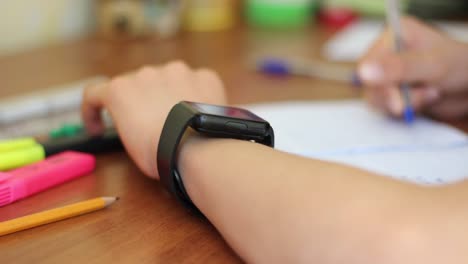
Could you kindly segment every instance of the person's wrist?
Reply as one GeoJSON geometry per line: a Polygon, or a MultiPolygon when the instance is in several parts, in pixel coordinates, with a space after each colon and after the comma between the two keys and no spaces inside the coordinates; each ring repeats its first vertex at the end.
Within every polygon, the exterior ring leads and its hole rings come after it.
{"type": "Polygon", "coordinates": [[[144,161],[144,165],[142,169],[145,175],[149,176],[151,178],[158,179],[159,181],[160,177],[159,172],[157,164],[158,156],[158,149],[163,129],[163,126],[165,123],[170,111],[170,107],[166,110],[161,110],[159,114],[160,119],[156,119],[154,122],[154,126],[147,130],[152,132],[148,133],[149,137],[145,144],[140,148],[143,149],[141,160],[144,161]]]}
{"type": "Polygon", "coordinates": [[[177,158],[177,167],[186,191],[189,197],[196,206],[201,210],[199,202],[204,199],[202,197],[204,192],[203,189],[208,185],[204,176],[206,173],[206,167],[211,165],[210,158],[213,152],[213,143],[218,143],[221,141],[230,141],[234,139],[209,138],[198,133],[192,129],[188,129],[184,135],[179,146],[177,158]]]}
{"type": "Polygon", "coordinates": [[[205,147],[206,143],[214,139],[205,137],[189,127],[184,134],[179,144],[176,161],[176,166],[183,186],[188,197],[195,206],[201,211],[198,204],[200,200],[201,189],[199,185],[201,177],[199,177],[203,172],[203,168],[208,163],[204,162],[206,155],[205,147]]]}
{"type": "Polygon", "coordinates": [[[207,141],[209,138],[205,137],[201,135],[191,128],[189,127],[185,132],[179,144],[176,164],[179,171],[181,177],[185,185],[187,171],[194,172],[198,171],[195,165],[193,162],[198,155],[197,148],[200,150],[202,143],[207,141]],[[187,167],[192,168],[187,170],[187,167]]]}

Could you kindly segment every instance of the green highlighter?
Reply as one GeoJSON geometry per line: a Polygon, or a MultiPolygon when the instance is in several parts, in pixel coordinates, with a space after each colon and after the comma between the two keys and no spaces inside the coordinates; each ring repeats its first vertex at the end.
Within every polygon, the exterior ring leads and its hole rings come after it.
{"type": "Polygon", "coordinates": [[[33,138],[21,138],[12,140],[0,142],[0,171],[4,171],[12,169],[36,162],[45,159],[45,151],[42,145],[38,144],[33,138]]]}
{"type": "Polygon", "coordinates": [[[99,153],[120,150],[124,149],[116,130],[109,127],[102,135],[96,136],[90,135],[86,133],[84,127],[80,124],[67,124],[59,128],[50,132],[48,138],[43,141],[37,141],[33,138],[23,138],[4,141],[0,141],[0,171],[9,170],[36,162],[45,159],[45,157],[59,153],[68,150],[90,153],[99,153]]]}
{"type": "Polygon", "coordinates": [[[61,127],[57,129],[50,131],[49,136],[50,138],[54,139],[66,137],[71,137],[83,132],[84,128],[82,124],[66,124],[61,127]]]}

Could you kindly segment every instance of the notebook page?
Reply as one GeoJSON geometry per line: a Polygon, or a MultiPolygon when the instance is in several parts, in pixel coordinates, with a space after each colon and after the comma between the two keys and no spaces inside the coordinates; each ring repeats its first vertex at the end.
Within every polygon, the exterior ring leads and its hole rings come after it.
{"type": "Polygon", "coordinates": [[[399,120],[393,119],[372,111],[361,100],[346,100],[344,101],[295,102],[286,102],[269,104],[249,105],[245,107],[270,122],[275,131],[276,148],[285,151],[299,155],[344,163],[401,179],[427,184],[437,184],[453,182],[463,179],[468,176],[468,137],[464,132],[444,124],[428,119],[419,117],[414,124],[408,125],[399,120]]]}

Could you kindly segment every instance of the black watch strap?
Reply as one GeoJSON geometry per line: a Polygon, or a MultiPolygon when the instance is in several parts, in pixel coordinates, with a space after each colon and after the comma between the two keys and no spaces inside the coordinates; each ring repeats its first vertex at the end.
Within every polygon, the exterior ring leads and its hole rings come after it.
{"type": "Polygon", "coordinates": [[[179,173],[178,172],[176,166],[176,157],[179,144],[186,130],[191,124],[194,118],[193,113],[177,104],[170,111],[164,125],[158,145],[157,156],[157,165],[161,183],[170,193],[174,194],[183,205],[196,213],[201,214],[201,213],[188,196],[179,173]]]}
{"type": "MultiPolygon", "coordinates": [[[[185,132],[189,126],[198,131],[195,125],[196,119],[195,112],[190,110],[190,106],[185,102],[180,102],[171,109],[165,121],[158,145],[157,154],[157,165],[161,183],[168,191],[176,196],[179,201],[194,212],[200,215],[203,215],[194,204],[187,193],[180,175],[177,170],[177,157],[179,144],[185,132]]],[[[267,133],[264,137],[254,138],[258,143],[272,147],[274,146],[274,136],[273,129],[269,126],[267,133]]],[[[235,136],[231,134],[230,138],[236,138],[246,140],[251,139],[244,135],[235,136]]],[[[219,135],[207,133],[208,136],[219,137],[221,136],[219,135]]]]}

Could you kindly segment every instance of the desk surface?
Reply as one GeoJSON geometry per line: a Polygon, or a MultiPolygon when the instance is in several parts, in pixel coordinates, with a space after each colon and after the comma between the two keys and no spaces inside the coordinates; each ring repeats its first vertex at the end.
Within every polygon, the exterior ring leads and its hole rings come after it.
{"type": "MultiPolygon", "coordinates": [[[[123,152],[98,156],[97,170],[92,174],[0,209],[0,221],[99,196],[120,196],[121,200],[105,210],[6,236],[0,238],[0,263],[61,263],[65,262],[92,263],[114,262],[123,263],[237,263],[241,262],[212,226],[190,215],[160,188],[159,183],[144,177],[123,152]]],[[[335,99],[357,97],[347,85],[307,78],[295,78],[281,79],[265,77],[246,68],[248,57],[265,54],[274,54],[315,58],[319,56],[319,48],[329,33],[314,29],[295,32],[271,32],[237,29],[229,32],[209,33],[185,33],[172,40],[159,40],[151,38],[124,42],[110,42],[94,38],[90,38],[7,57],[0,58],[0,97],[52,86],[69,82],[97,74],[111,76],[145,64],[158,64],[174,59],[182,59],[196,67],[211,67],[219,72],[227,87],[230,102],[237,104],[265,101],[335,99]]],[[[468,122],[461,121],[453,124],[468,131],[468,122]]]]}

